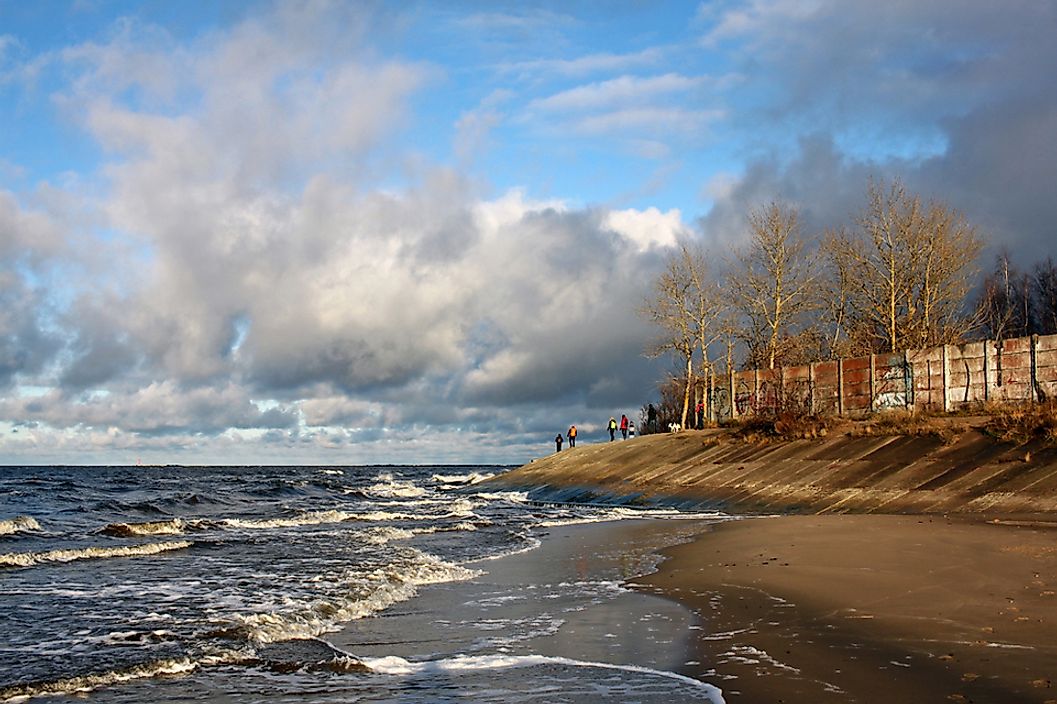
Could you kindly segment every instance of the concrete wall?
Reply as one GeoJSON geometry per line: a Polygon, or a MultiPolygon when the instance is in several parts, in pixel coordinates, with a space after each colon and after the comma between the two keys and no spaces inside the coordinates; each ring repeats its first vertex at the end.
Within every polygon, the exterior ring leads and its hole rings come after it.
{"type": "Polygon", "coordinates": [[[649,435],[625,442],[589,444],[540,458],[516,470],[498,476],[467,490],[510,489],[527,492],[529,499],[544,502],[593,502],[630,505],[664,505],[739,513],[963,513],[1002,516],[1057,513],[1057,449],[1038,440],[1019,445],[998,442],[976,430],[964,430],[948,442],[933,436],[852,436],[836,433],[821,439],[765,443],[723,441],[725,429],[649,435]]]}
{"type": "Polygon", "coordinates": [[[967,404],[985,402],[1035,402],[1057,397],[1057,334],[998,341],[991,340],[824,362],[777,369],[753,369],[701,379],[694,395],[704,406],[703,418],[719,421],[730,418],[771,412],[792,407],[817,413],[857,417],[894,408],[912,410],[954,410],[967,404]]]}

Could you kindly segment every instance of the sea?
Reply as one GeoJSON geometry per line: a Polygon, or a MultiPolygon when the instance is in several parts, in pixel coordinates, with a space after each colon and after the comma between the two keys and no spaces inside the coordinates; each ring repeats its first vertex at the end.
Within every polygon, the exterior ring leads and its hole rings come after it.
{"type": "Polygon", "coordinates": [[[705,678],[687,675],[687,642],[702,625],[679,604],[633,590],[628,582],[657,568],[661,548],[688,540],[722,515],[624,507],[540,503],[518,493],[489,490],[487,480],[508,468],[481,466],[227,467],[138,466],[130,467],[0,467],[0,702],[43,701],[144,702],[503,702],[723,702],[721,691],[705,678]]]}

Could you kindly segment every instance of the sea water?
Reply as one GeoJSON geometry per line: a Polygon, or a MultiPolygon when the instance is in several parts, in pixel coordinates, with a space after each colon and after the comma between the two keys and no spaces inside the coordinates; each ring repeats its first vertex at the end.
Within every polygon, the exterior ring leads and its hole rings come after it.
{"type": "Polygon", "coordinates": [[[722,517],[596,506],[545,506],[513,493],[491,492],[476,485],[503,467],[0,467],[0,701],[84,697],[100,702],[181,701],[444,702],[723,701],[715,686],[677,673],[672,656],[690,621],[675,605],[645,602],[626,588],[623,581],[653,570],[660,546],[691,537],[692,529],[658,531],[647,541],[639,531],[624,544],[540,541],[550,530],[581,523],[649,518],[718,519],[722,517]],[[535,550],[555,552],[544,561],[523,561],[527,574],[502,567],[535,550]]]}

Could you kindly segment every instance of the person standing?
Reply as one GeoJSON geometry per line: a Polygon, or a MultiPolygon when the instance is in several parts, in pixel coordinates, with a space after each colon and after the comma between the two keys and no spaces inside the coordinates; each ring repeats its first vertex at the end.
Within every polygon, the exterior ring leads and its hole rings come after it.
{"type": "Polygon", "coordinates": [[[575,424],[572,424],[568,430],[567,435],[570,449],[575,447],[577,432],[575,424]]]}
{"type": "Polygon", "coordinates": [[[626,415],[627,414],[622,414],[620,424],[620,428],[622,435],[622,440],[627,440],[628,436],[628,432],[629,420],[626,415]]]}
{"type": "Polygon", "coordinates": [[[657,414],[654,406],[651,402],[648,406],[647,415],[647,432],[657,432],[656,424],[657,414]]]}
{"type": "Polygon", "coordinates": [[[560,452],[562,449],[563,440],[563,436],[559,433],[555,439],[556,448],[556,452],[560,452]]]}
{"type": "Polygon", "coordinates": [[[635,426],[633,422],[629,422],[628,429],[628,435],[630,438],[634,438],[635,434],[635,426]]]}
{"type": "Polygon", "coordinates": [[[614,417],[610,417],[607,427],[610,435],[610,441],[615,440],[615,434],[617,427],[617,422],[614,417]]]}

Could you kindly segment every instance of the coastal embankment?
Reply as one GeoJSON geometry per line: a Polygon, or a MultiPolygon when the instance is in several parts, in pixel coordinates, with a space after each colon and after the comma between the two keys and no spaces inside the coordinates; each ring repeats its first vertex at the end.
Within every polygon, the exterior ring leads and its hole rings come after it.
{"type": "Polygon", "coordinates": [[[1018,444],[998,441],[970,423],[963,423],[943,433],[912,435],[875,435],[862,432],[833,432],[823,438],[755,442],[732,438],[732,430],[722,429],[648,435],[629,440],[585,445],[543,457],[492,480],[491,484],[526,492],[532,500],[563,502],[649,503],[742,514],[839,513],[933,514],[962,513],[1014,516],[1057,512],[1057,449],[1035,441],[1018,444]]]}
{"type": "Polygon", "coordinates": [[[1001,442],[984,431],[983,422],[942,421],[937,433],[881,435],[865,423],[815,439],[752,442],[724,429],[646,436],[630,441],[587,445],[545,457],[491,480],[491,484],[524,492],[537,501],[593,501],[716,509],[740,518],[707,525],[693,541],[663,551],[667,558],[655,573],[632,581],[636,588],[681,602],[697,616],[696,642],[681,672],[719,685],[727,704],[945,702],[1057,704],[1057,647],[1052,636],[1057,613],[1057,452],[1042,441],[1001,442]]]}

